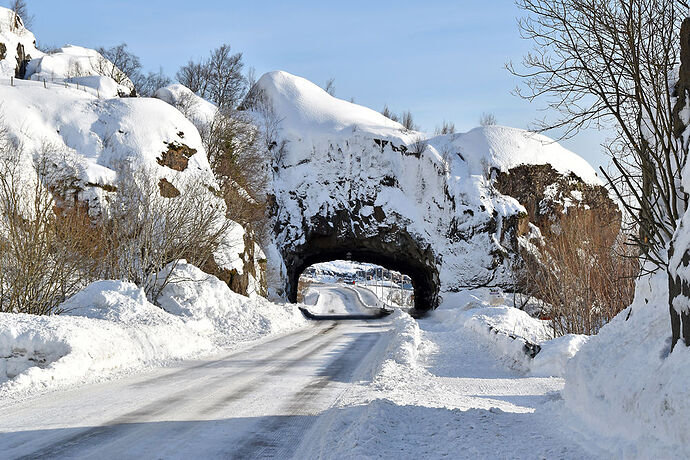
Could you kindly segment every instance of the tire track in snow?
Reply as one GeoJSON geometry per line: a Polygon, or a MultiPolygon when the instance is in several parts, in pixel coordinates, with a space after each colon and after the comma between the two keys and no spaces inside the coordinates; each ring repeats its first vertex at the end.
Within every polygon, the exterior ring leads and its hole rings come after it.
{"type": "Polygon", "coordinates": [[[236,459],[267,458],[289,458],[294,455],[305,434],[318,419],[318,414],[330,408],[337,397],[332,398],[331,402],[320,407],[318,399],[333,382],[348,382],[357,369],[359,364],[365,361],[366,357],[384,335],[379,332],[362,334],[337,354],[339,356],[318,372],[319,377],[314,379],[300,390],[288,403],[286,412],[291,415],[276,417],[265,417],[263,422],[259,423],[255,435],[240,446],[222,454],[221,456],[236,459]]]}
{"type": "MultiPolygon", "coordinates": [[[[194,401],[188,396],[195,393],[187,387],[169,396],[159,399],[140,408],[117,417],[99,426],[90,428],[52,443],[20,458],[27,459],[62,457],[72,456],[70,451],[77,451],[86,447],[91,448],[118,440],[125,441],[129,435],[136,435],[136,431],[142,430],[139,424],[154,416],[163,414],[171,408],[178,408],[180,403],[194,401]]],[[[334,331],[338,324],[333,323],[302,340],[257,361],[254,369],[258,372],[281,357],[285,356],[334,331]]],[[[165,376],[158,376],[146,382],[158,381],[163,377],[170,379],[175,376],[179,377],[185,374],[223,363],[243,355],[248,354],[255,348],[292,336],[292,334],[272,341],[262,343],[252,348],[206,363],[179,370],[165,376]]],[[[299,355],[296,359],[303,360],[308,356],[330,345],[338,337],[333,337],[299,355]]],[[[230,378],[243,374],[247,370],[239,370],[213,379],[216,387],[227,383],[230,378]]],[[[285,369],[297,364],[292,361],[282,365],[285,369]]],[[[207,384],[200,385],[205,392],[211,392],[207,384]]]]}

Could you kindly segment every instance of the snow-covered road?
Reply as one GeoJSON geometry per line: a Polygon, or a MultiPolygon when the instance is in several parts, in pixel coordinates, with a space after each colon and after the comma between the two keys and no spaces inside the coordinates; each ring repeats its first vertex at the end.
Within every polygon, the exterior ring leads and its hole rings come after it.
{"type": "MultiPolygon", "coordinates": [[[[249,348],[208,359],[182,362],[173,368],[160,369],[147,374],[46,395],[0,408],[0,454],[2,458],[28,457],[175,458],[234,458],[289,457],[295,454],[304,436],[317,421],[319,415],[331,407],[350,383],[370,379],[375,363],[368,358],[372,351],[385,344],[389,335],[382,333],[391,327],[389,321],[339,323],[328,321],[259,343],[249,348]]],[[[342,299],[357,299],[344,290],[342,299]]]]}
{"type": "Polygon", "coordinates": [[[325,285],[314,285],[311,289],[319,294],[315,303],[308,308],[313,313],[319,315],[371,315],[377,313],[378,309],[372,308],[376,306],[377,300],[371,292],[363,288],[358,288],[354,286],[332,285],[327,284],[325,285]],[[368,304],[365,305],[362,300],[368,304]]]}

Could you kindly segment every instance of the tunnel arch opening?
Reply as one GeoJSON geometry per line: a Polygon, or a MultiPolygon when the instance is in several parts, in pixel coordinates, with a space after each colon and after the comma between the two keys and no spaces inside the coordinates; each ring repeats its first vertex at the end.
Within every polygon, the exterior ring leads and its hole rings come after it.
{"type": "Polygon", "coordinates": [[[337,260],[351,260],[378,265],[408,276],[411,280],[414,293],[414,306],[410,313],[420,316],[438,306],[439,300],[439,278],[434,255],[429,248],[422,249],[405,234],[398,234],[395,239],[375,237],[359,239],[339,238],[332,236],[320,236],[308,238],[299,249],[284,256],[287,274],[287,283],[286,290],[288,298],[292,303],[297,301],[299,277],[307,268],[315,264],[337,260]]]}

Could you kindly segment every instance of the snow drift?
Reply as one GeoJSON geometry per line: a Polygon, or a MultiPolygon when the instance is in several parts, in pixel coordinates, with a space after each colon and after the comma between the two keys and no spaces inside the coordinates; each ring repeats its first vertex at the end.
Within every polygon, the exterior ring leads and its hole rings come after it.
{"type": "MultiPolygon", "coordinates": [[[[180,270],[163,290],[160,300],[161,308],[150,303],[142,290],[131,283],[120,281],[101,281],[93,283],[60,306],[65,313],[58,316],[37,316],[21,314],[0,314],[0,395],[11,396],[30,394],[39,391],[100,380],[118,373],[127,373],[139,368],[165,364],[172,360],[195,357],[231,347],[239,343],[302,326],[306,323],[296,306],[290,304],[278,305],[262,299],[253,300],[232,292],[225,283],[184,262],[179,263],[180,270]]],[[[161,273],[159,278],[163,279],[168,273],[161,273]]]]}
{"type": "Polygon", "coordinates": [[[690,402],[687,397],[687,383],[690,376],[690,350],[681,344],[669,355],[670,343],[667,279],[664,273],[644,277],[638,281],[635,300],[632,305],[618,315],[586,343],[570,362],[566,370],[566,383],[563,394],[567,408],[584,421],[583,432],[597,432],[606,436],[611,449],[617,456],[629,458],[651,458],[659,455],[684,457],[690,454],[690,402]]]}

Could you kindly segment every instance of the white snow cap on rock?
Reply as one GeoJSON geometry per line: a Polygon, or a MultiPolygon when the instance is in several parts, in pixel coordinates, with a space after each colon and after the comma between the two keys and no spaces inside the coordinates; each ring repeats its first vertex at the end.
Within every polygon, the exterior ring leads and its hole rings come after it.
{"type": "Polygon", "coordinates": [[[281,123],[281,129],[296,136],[336,133],[350,134],[355,130],[360,130],[381,136],[399,136],[404,129],[402,125],[391,120],[374,110],[333,97],[317,85],[307,80],[284,71],[274,71],[265,74],[259,79],[256,85],[264,94],[281,123]]]}
{"type": "Polygon", "coordinates": [[[200,129],[210,125],[213,121],[218,111],[217,107],[212,103],[198,96],[188,88],[181,84],[173,84],[159,89],[155,92],[154,97],[160,99],[177,108],[181,112],[200,129]]]}
{"type": "Polygon", "coordinates": [[[550,164],[559,172],[565,174],[572,172],[589,184],[598,185],[602,183],[593,167],[584,159],[546,136],[516,128],[494,125],[476,128],[466,133],[446,135],[431,139],[430,144],[435,145],[439,143],[443,146],[443,140],[449,141],[453,151],[461,154],[475,173],[481,173],[483,168],[482,161],[486,160],[492,166],[504,172],[523,164],[550,164]]]}
{"type": "Polygon", "coordinates": [[[522,164],[550,164],[561,173],[573,172],[589,184],[602,184],[594,169],[584,159],[545,136],[520,129],[500,126],[489,126],[476,128],[466,133],[434,136],[407,130],[400,124],[369,108],[333,97],[317,85],[305,79],[283,71],[265,73],[256,84],[263,93],[273,110],[285,137],[300,139],[307,138],[317,139],[349,136],[355,133],[364,133],[371,137],[397,141],[408,145],[420,139],[426,142],[429,148],[437,153],[445,150],[462,155],[469,167],[471,174],[482,174],[485,164],[503,171],[522,164]]]}

